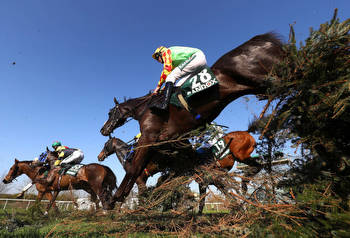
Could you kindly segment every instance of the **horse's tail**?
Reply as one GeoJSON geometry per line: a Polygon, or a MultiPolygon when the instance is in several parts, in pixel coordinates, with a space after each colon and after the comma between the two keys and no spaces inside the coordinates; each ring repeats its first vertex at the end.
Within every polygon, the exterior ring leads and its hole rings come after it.
{"type": "Polygon", "coordinates": [[[87,176],[92,176],[95,178],[103,178],[99,181],[95,181],[101,184],[103,189],[103,193],[108,197],[112,195],[113,190],[115,190],[117,181],[116,177],[112,170],[108,167],[100,164],[94,163],[83,166],[86,168],[88,168],[91,166],[98,166],[96,167],[91,167],[94,169],[88,169],[88,171],[91,171],[90,175],[87,176]],[[96,168],[98,168],[99,167],[104,169],[98,173],[104,173],[103,176],[96,176],[96,168]]]}
{"type": "Polygon", "coordinates": [[[109,196],[111,196],[113,191],[117,188],[117,179],[115,175],[112,170],[108,167],[106,166],[102,166],[105,168],[106,172],[106,173],[102,182],[104,188],[105,188],[108,195],[109,196]]]}
{"type": "Polygon", "coordinates": [[[102,182],[102,196],[100,196],[100,199],[103,205],[103,208],[108,210],[112,208],[108,204],[113,195],[113,191],[115,190],[117,186],[116,187],[117,180],[115,175],[111,169],[109,167],[101,165],[104,169],[105,174],[104,174],[102,182]]]}

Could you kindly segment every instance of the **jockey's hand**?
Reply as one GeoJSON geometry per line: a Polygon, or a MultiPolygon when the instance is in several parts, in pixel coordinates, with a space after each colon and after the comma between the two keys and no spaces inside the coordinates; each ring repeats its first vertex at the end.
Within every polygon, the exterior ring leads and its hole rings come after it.
{"type": "Polygon", "coordinates": [[[55,166],[59,166],[60,162],[62,161],[60,160],[56,160],[54,164],[55,166]]]}
{"type": "Polygon", "coordinates": [[[152,94],[153,95],[155,95],[159,93],[160,89],[160,87],[157,87],[152,94]]]}

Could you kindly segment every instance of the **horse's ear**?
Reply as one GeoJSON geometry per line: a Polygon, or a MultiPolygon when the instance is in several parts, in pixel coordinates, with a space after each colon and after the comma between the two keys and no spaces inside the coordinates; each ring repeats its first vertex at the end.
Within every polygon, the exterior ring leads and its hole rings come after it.
{"type": "Polygon", "coordinates": [[[46,151],[49,152],[50,151],[48,147],[46,147],[46,151]]]}
{"type": "Polygon", "coordinates": [[[116,98],[114,96],[114,101],[117,106],[119,104],[116,98]]]}
{"type": "Polygon", "coordinates": [[[16,165],[19,161],[18,162],[17,158],[15,158],[15,163],[16,165]]]}

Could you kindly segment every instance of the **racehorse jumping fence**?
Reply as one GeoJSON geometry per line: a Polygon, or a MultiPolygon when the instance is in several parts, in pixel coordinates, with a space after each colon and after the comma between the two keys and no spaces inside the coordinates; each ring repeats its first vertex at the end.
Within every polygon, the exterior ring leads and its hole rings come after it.
{"type": "MultiPolygon", "coordinates": [[[[0,198],[0,208],[4,210],[4,209],[9,208],[21,208],[27,210],[30,206],[32,204],[36,202],[36,200],[22,199],[1,198],[0,198]]],[[[63,210],[67,210],[74,207],[74,205],[72,201],[55,201],[58,208],[62,209],[63,210]]],[[[41,202],[46,203],[50,202],[47,200],[42,200],[41,202]]]]}

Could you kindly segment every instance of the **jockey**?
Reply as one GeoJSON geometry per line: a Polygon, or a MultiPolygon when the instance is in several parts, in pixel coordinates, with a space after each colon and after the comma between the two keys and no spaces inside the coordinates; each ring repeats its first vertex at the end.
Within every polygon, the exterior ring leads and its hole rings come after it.
{"type": "Polygon", "coordinates": [[[163,46],[159,46],[155,51],[152,56],[154,59],[163,64],[163,69],[157,86],[155,90],[154,89],[154,94],[158,94],[164,82],[165,82],[165,97],[161,105],[152,105],[151,107],[163,110],[167,110],[167,109],[172,91],[172,89],[176,81],[179,80],[176,84],[176,86],[180,86],[194,73],[199,69],[203,67],[207,64],[206,58],[204,54],[201,50],[195,48],[185,47],[176,46],[167,48],[163,46]]]}
{"type": "Polygon", "coordinates": [[[52,146],[54,149],[58,154],[58,158],[55,162],[55,166],[68,167],[68,165],[79,164],[84,159],[84,155],[82,151],[80,149],[76,149],[70,148],[66,146],[62,146],[61,142],[57,141],[53,143],[52,146]]]}
{"type": "Polygon", "coordinates": [[[223,126],[215,125],[217,124],[212,124],[212,126],[209,130],[211,134],[211,135],[207,142],[211,148],[219,139],[221,139],[225,134],[225,133],[222,127],[223,126]]]}
{"type": "Polygon", "coordinates": [[[70,148],[66,146],[62,146],[61,142],[57,141],[55,141],[52,145],[53,149],[58,153],[58,157],[54,164],[55,167],[51,169],[46,180],[41,182],[47,183],[47,185],[51,185],[55,178],[55,172],[59,172],[61,170],[60,174],[64,174],[65,170],[71,165],[79,164],[84,159],[84,155],[82,151],[80,149],[76,149],[70,148]]]}
{"type": "Polygon", "coordinates": [[[141,132],[139,133],[133,138],[133,142],[129,147],[124,159],[124,161],[129,160],[131,161],[132,159],[132,157],[135,151],[134,148],[136,145],[138,141],[141,136],[141,132]]]}
{"type": "Polygon", "coordinates": [[[46,161],[47,157],[47,153],[46,151],[42,153],[39,155],[39,157],[34,158],[33,162],[37,164],[44,164],[46,161]]]}
{"type": "Polygon", "coordinates": [[[199,147],[195,148],[197,153],[201,156],[205,157],[207,155],[205,154],[211,153],[211,152],[210,148],[220,139],[223,137],[224,137],[225,133],[222,127],[213,123],[207,131],[199,138],[195,138],[197,144],[198,142],[200,145],[199,147]]]}
{"type": "MultiPolygon", "coordinates": [[[[36,165],[43,165],[45,162],[47,157],[47,153],[46,151],[42,153],[38,156],[40,157],[35,157],[33,160],[33,164],[36,165]]],[[[31,183],[28,183],[16,197],[17,198],[22,198],[27,190],[28,190],[32,187],[33,183],[34,182],[29,182],[31,183]]]]}

